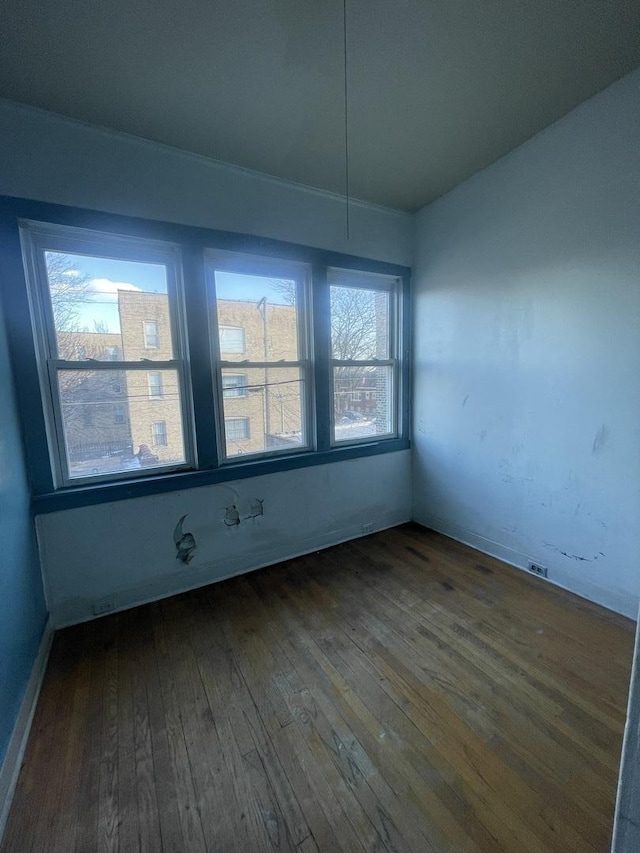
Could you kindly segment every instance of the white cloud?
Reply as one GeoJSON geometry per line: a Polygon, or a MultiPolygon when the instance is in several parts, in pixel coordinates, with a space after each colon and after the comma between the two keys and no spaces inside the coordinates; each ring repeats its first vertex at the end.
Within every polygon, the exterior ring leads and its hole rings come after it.
{"type": "Polygon", "coordinates": [[[143,292],[142,288],[140,288],[128,282],[115,282],[105,278],[94,278],[88,283],[84,289],[84,294],[94,301],[117,302],[117,294],[119,290],[143,292]]]}

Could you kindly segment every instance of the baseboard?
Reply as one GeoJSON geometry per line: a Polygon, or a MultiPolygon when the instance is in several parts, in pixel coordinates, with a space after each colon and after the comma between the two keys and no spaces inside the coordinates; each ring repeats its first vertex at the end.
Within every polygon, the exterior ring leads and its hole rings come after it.
{"type": "Polygon", "coordinates": [[[0,843],[3,837],[30,731],[50,652],[54,632],[50,618],[46,624],[23,699],[0,773],[0,843]]]}
{"type": "MultiPolygon", "coordinates": [[[[620,590],[605,588],[584,579],[579,578],[556,565],[552,569],[552,576],[541,580],[563,589],[636,621],[638,617],[639,598],[620,590]]],[[[525,554],[444,520],[431,516],[414,517],[415,522],[519,569],[528,572],[528,562],[537,560],[534,556],[525,554]]]]}
{"type": "MultiPolygon", "coordinates": [[[[189,574],[181,571],[159,577],[148,583],[124,590],[115,590],[111,593],[118,603],[107,615],[159,600],[295,558],[408,522],[411,516],[406,512],[389,511],[375,520],[373,530],[365,534],[360,523],[316,534],[311,537],[299,540],[285,549],[279,547],[266,551],[234,555],[218,561],[214,564],[198,566],[189,569],[189,574]]],[[[85,599],[78,598],[50,604],[52,624],[57,629],[95,619],[92,609],[92,602],[85,599]]]]}

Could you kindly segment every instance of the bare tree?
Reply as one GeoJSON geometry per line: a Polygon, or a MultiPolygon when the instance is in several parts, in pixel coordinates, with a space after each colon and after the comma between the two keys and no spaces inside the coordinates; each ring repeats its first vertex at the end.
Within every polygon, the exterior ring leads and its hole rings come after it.
{"type": "Polygon", "coordinates": [[[370,291],[357,288],[331,287],[331,338],[332,358],[339,360],[361,360],[375,358],[377,354],[377,317],[375,295],[370,291]]]}
{"type": "MultiPolygon", "coordinates": [[[[364,288],[333,285],[330,289],[330,313],[331,357],[339,361],[364,361],[387,357],[388,339],[387,295],[383,292],[377,292],[364,288]]],[[[353,408],[353,400],[359,397],[360,391],[371,394],[375,385],[376,397],[381,396],[374,367],[362,365],[341,366],[334,367],[334,387],[336,414],[340,414],[353,408]]],[[[296,296],[295,283],[285,280],[273,280],[272,285],[281,295],[285,304],[294,305],[296,296]]],[[[386,419],[386,401],[382,398],[376,401],[369,400],[370,405],[363,404],[367,414],[375,414],[386,419]]]]}
{"type": "Polygon", "coordinates": [[[47,275],[54,322],[56,332],[80,332],[80,321],[81,305],[88,300],[88,289],[92,279],[91,275],[79,273],[72,259],[61,253],[46,252],[47,275]]]}
{"type": "MultiPolygon", "coordinates": [[[[369,290],[352,287],[331,287],[331,338],[332,358],[339,360],[350,360],[369,359],[376,357],[379,348],[378,317],[379,310],[376,299],[376,295],[369,290]]],[[[296,284],[290,280],[274,279],[269,283],[281,294],[284,304],[296,305],[296,284]]]]}

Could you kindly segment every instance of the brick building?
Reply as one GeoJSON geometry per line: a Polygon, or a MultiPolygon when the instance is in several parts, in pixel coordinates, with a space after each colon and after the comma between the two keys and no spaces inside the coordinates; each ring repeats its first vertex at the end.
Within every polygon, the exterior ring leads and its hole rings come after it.
{"type": "MultiPolygon", "coordinates": [[[[170,464],[182,462],[185,458],[178,376],[174,370],[154,370],[151,363],[148,370],[126,370],[126,380],[131,438],[135,451],[145,448],[162,463],[170,464]]],[[[122,347],[122,356],[125,361],[169,361],[174,357],[168,299],[167,294],[125,290],[118,290],[118,301],[122,347]]]]}
{"type": "MultiPolygon", "coordinates": [[[[184,461],[184,441],[177,371],[153,367],[153,362],[168,362],[174,356],[167,294],[127,290],[118,290],[120,333],[88,332],[60,333],[60,357],[70,360],[122,361],[149,361],[148,370],[83,371],[71,372],[63,390],[63,414],[71,464],[86,475],[88,469],[102,474],[135,463],[135,454],[164,464],[184,461]]],[[[229,456],[253,453],[277,447],[300,444],[303,397],[298,369],[289,367],[247,367],[246,363],[298,359],[296,311],[290,305],[262,304],[237,300],[219,300],[217,304],[222,360],[239,364],[225,369],[222,376],[226,448],[229,456]]]]}
{"type": "Polygon", "coordinates": [[[276,366],[279,361],[294,361],[298,359],[298,334],[295,308],[287,304],[260,303],[235,300],[218,300],[217,307],[220,336],[220,357],[223,362],[237,363],[238,367],[225,367],[222,372],[225,431],[227,454],[231,456],[264,451],[278,447],[301,444],[302,407],[304,403],[304,393],[298,368],[276,366]],[[272,362],[268,367],[246,367],[242,362],[272,362]]]}

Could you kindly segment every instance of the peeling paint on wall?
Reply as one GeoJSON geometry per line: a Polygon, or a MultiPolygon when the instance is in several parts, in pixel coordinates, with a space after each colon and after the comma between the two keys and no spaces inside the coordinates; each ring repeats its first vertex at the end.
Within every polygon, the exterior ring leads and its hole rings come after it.
{"type": "Polygon", "coordinates": [[[176,558],[185,564],[189,564],[193,557],[197,546],[195,538],[193,534],[189,532],[184,532],[183,528],[183,524],[188,514],[184,514],[179,520],[174,530],[173,537],[176,550],[176,558]]]}
{"type": "Polygon", "coordinates": [[[240,516],[240,511],[237,504],[234,504],[225,508],[224,522],[227,527],[237,527],[241,522],[260,517],[264,515],[264,499],[255,498],[250,501],[248,515],[240,516]]]}

